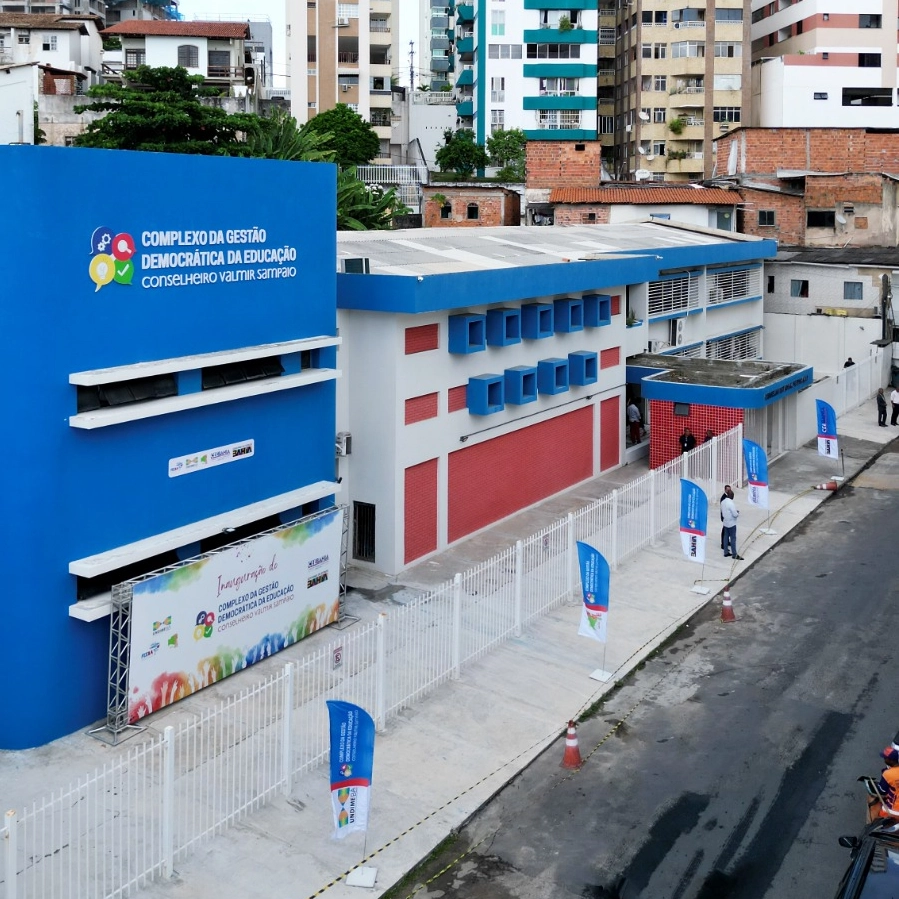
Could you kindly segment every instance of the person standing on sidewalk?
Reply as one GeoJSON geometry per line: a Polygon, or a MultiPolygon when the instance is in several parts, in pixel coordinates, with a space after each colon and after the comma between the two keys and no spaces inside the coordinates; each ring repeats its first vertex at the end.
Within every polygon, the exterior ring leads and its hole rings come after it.
{"type": "Polygon", "coordinates": [[[890,424],[894,426],[897,425],[897,419],[899,419],[899,391],[895,386],[890,395],[890,400],[892,407],[892,412],[890,424]]]}
{"type": "Polygon", "coordinates": [[[744,558],[737,553],[736,534],[736,527],[739,514],[734,502],[734,493],[730,485],[725,485],[725,495],[720,505],[724,531],[724,557],[732,557],[739,562],[744,558]]]}
{"type": "Polygon", "coordinates": [[[886,423],[887,405],[883,388],[879,388],[876,397],[878,417],[878,425],[882,427],[886,427],[886,423]]]}

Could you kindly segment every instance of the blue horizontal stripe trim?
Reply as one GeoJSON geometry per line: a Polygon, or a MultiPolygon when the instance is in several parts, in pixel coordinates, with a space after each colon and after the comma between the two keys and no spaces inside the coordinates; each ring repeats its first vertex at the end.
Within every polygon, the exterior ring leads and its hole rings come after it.
{"type": "Polygon", "coordinates": [[[707,308],[711,311],[720,308],[730,307],[742,304],[761,301],[762,297],[759,295],[751,297],[735,299],[713,304],[709,304],[707,308]]]}
{"type": "Polygon", "coordinates": [[[523,129],[525,135],[528,140],[538,140],[542,141],[557,140],[579,141],[590,140],[595,140],[597,136],[595,129],[523,129]]]}
{"type": "Polygon", "coordinates": [[[523,65],[523,73],[524,77],[542,78],[547,77],[564,77],[569,78],[596,77],[598,69],[596,65],[582,63],[560,62],[548,62],[544,63],[531,63],[523,65]]]}
{"type": "Polygon", "coordinates": [[[596,97],[582,96],[537,96],[537,97],[523,97],[523,109],[528,110],[552,109],[567,110],[579,110],[596,109],[596,97]]]}
{"type": "Polygon", "coordinates": [[[708,343],[713,343],[750,333],[759,332],[764,328],[760,325],[729,332],[715,337],[706,338],[708,343]]]}
{"type": "Polygon", "coordinates": [[[524,31],[523,36],[524,43],[551,44],[596,44],[598,40],[598,32],[594,30],[574,29],[562,32],[557,29],[546,28],[544,29],[529,29],[524,31]]]}

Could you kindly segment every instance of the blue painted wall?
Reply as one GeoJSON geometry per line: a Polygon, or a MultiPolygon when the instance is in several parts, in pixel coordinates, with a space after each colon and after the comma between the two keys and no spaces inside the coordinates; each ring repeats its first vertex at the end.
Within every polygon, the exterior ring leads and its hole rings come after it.
{"type": "Polygon", "coordinates": [[[329,165],[62,148],[0,147],[0,169],[4,174],[7,226],[0,248],[0,265],[5,281],[0,313],[0,344],[5,372],[3,443],[7,454],[2,476],[5,609],[7,688],[0,695],[0,749],[39,745],[105,717],[110,619],[87,623],[68,617],[68,606],[76,601],[76,579],[67,572],[69,562],[322,480],[334,475],[335,387],[330,382],[87,431],[68,426],[77,409],[72,372],[336,333],[335,167],[329,165]],[[90,278],[91,236],[98,227],[131,234],[136,245],[133,283],[96,285],[90,278]],[[141,268],[148,253],[223,250],[295,248],[294,261],[189,266],[162,271],[141,268]],[[251,438],[255,440],[254,457],[177,478],[168,478],[168,459],[251,438]],[[216,283],[154,288],[141,286],[145,275],[216,272],[216,283]],[[205,231],[206,245],[148,247],[144,235],[172,231],[205,231]],[[221,283],[225,270],[295,269],[285,277],[221,283]],[[265,241],[236,244],[227,232],[265,229],[265,241]],[[209,244],[208,235],[221,229],[226,242],[209,244]]]}

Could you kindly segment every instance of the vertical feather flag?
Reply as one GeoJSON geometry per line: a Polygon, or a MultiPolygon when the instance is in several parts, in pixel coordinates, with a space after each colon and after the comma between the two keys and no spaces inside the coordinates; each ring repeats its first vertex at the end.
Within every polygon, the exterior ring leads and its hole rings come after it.
{"type": "Polygon", "coordinates": [[[367,830],[372,774],[375,731],[374,721],[368,713],[358,706],[341,701],[327,700],[330,725],[330,776],[332,803],[334,819],[334,837],[340,839],[350,833],[367,830]]]}
{"type": "Polygon", "coordinates": [[[699,485],[687,479],[681,479],[681,501],[680,530],[683,552],[688,559],[701,563],[705,563],[705,549],[707,529],[708,503],[705,493],[699,485]]]}
{"type": "Polygon", "coordinates": [[[744,438],[743,445],[744,460],[747,472],[748,488],[747,496],[749,504],[769,509],[768,487],[768,467],[766,453],[757,443],[744,438]]]}
{"type": "Polygon", "coordinates": [[[837,428],[835,411],[831,405],[820,399],[816,401],[818,453],[828,458],[839,458],[837,428]]]}
{"type": "Polygon", "coordinates": [[[610,569],[607,561],[596,549],[585,543],[578,541],[577,546],[583,596],[582,611],[578,634],[602,642],[606,642],[606,623],[609,601],[610,569]]]}

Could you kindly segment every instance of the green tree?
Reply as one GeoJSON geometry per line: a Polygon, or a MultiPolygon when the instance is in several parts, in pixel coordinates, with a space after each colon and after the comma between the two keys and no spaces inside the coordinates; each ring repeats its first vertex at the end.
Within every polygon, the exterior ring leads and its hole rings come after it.
{"type": "Polygon", "coordinates": [[[201,104],[200,98],[218,92],[202,88],[203,76],[190,76],[183,67],[174,68],[141,66],[128,74],[128,80],[122,84],[110,83],[93,86],[88,92],[91,103],[75,107],[76,112],[88,111],[106,113],[103,117],[89,124],[85,132],[75,139],[76,146],[209,155],[245,155],[246,149],[245,138],[260,127],[260,118],[251,114],[230,114],[218,107],[201,104]]]}
{"type": "Polygon", "coordinates": [[[330,162],[334,160],[334,151],[328,147],[332,138],[329,132],[320,133],[313,130],[307,125],[300,127],[294,118],[285,111],[276,109],[269,117],[261,120],[259,128],[249,134],[247,138],[247,156],[293,161],[330,162]]]}
{"type": "Polygon", "coordinates": [[[335,152],[334,161],[342,167],[366,164],[379,154],[380,145],[378,137],[372,126],[345,104],[339,104],[333,108],[318,114],[303,127],[317,134],[330,134],[329,148],[335,152]]]}
{"type": "Polygon", "coordinates": [[[475,170],[484,168],[490,161],[486,150],[475,142],[474,132],[469,129],[460,129],[454,133],[450,129],[444,132],[445,144],[437,152],[435,157],[441,171],[454,171],[460,175],[470,176],[475,170]]]}
{"type": "Polygon", "coordinates": [[[490,156],[491,163],[499,168],[498,177],[510,181],[523,181],[525,177],[525,167],[527,138],[521,129],[498,130],[487,139],[487,150],[490,156]]]}
{"type": "Polygon", "coordinates": [[[391,228],[393,217],[411,211],[397,197],[395,187],[387,190],[377,186],[368,186],[357,178],[355,166],[339,171],[337,182],[337,229],[342,231],[351,230],[386,230],[391,228]]]}

